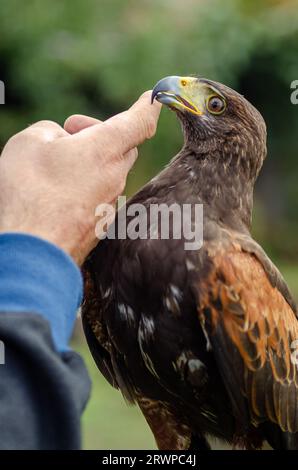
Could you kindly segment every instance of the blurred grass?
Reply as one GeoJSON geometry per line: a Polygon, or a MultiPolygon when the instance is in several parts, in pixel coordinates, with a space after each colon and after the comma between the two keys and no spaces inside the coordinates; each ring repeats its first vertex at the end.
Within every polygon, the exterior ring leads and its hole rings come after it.
{"type": "MultiPolygon", "coordinates": [[[[148,450],[156,448],[153,436],[145,420],[137,406],[127,405],[120,392],[111,387],[97,369],[90,354],[84,337],[79,319],[75,335],[73,345],[74,349],[80,353],[84,359],[93,383],[92,393],[83,416],[82,424],[83,428],[83,449],[144,449],[148,450]]],[[[289,263],[283,263],[275,262],[284,276],[296,300],[298,300],[298,267],[289,263]]],[[[215,448],[223,449],[223,444],[219,441],[215,443],[215,448]]]]}
{"type": "Polygon", "coordinates": [[[298,267],[296,264],[288,263],[283,262],[281,263],[276,262],[276,264],[279,269],[283,275],[293,296],[297,303],[298,303],[298,267]]]}

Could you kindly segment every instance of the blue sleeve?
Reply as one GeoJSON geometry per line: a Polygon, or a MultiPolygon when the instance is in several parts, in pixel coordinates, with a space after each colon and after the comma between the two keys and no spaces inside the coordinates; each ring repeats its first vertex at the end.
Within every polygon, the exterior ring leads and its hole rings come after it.
{"type": "Polygon", "coordinates": [[[54,245],[40,238],[25,234],[15,233],[5,233],[0,235],[0,312],[11,312],[18,313],[33,312],[40,315],[48,321],[56,349],[60,352],[67,350],[77,311],[82,299],[82,277],[80,271],[71,258],[65,252],[54,245]]]}

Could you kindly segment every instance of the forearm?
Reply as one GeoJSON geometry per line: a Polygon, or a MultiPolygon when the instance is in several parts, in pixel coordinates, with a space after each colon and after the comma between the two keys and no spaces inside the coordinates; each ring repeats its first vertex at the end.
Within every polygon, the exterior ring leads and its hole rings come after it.
{"type": "Polygon", "coordinates": [[[0,449],[61,449],[78,448],[80,444],[80,416],[89,394],[90,384],[86,370],[80,357],[68,349],[68,342],[81,296],[81,276],[78,269],[67,255],[53,245],[30,236],[5,234],[0,236],[0,337],[5,349],[5,363],[0,366],[0,384],[1,396],[0,419],[0,449]]]}

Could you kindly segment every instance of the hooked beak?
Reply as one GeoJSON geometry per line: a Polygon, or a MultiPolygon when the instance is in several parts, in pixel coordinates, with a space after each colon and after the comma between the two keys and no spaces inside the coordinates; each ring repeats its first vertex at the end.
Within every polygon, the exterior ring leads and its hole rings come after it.
{"type": "Polygon", "coordinates": [[[188,77],[170,76],[160,80],[155,86],[152,92],[151,100],[153,104],[154,99],[172,108],[182,111],[187,111],[197,115],[202,115],[203,111],[195,104],[198,88],[197,90],[198,79],[194,77],[188,77]]]}

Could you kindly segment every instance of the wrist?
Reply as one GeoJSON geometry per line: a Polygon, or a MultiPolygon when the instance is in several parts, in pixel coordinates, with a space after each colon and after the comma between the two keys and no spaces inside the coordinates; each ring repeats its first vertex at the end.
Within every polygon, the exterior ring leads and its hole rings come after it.
{"type": "Polygon", "coordinates": [[[50,324],[55,345],[58,350],[65,350],[72,331],[77,309],[82,299],[82,277],[78,268],[70,257],[56,246],[46,241],[31,235],[19,233],[5,233],[0,235],[0,311],[23,313],[34,313],[43,316],[50,324]]]}
{"type": "Polygon", "coordinates": [[[9,233],[12,234],[26,234],[33,237],[37,237],[58,247],[71,257],[77,265],[81,265],[88,254],[97,242],[95,235],[95,217],[91,218],[84,214],[80,218],[75,216],[70,219],[66,217],[59,224],[59,218],[56,216],[57,224],[49,223],[49,220],[55,220],[55,216],[48,219],[41,219],[33,221],[27,218],[26,221],[17,223],[1,221],[0,230],[0,235],[9,233]]]}

